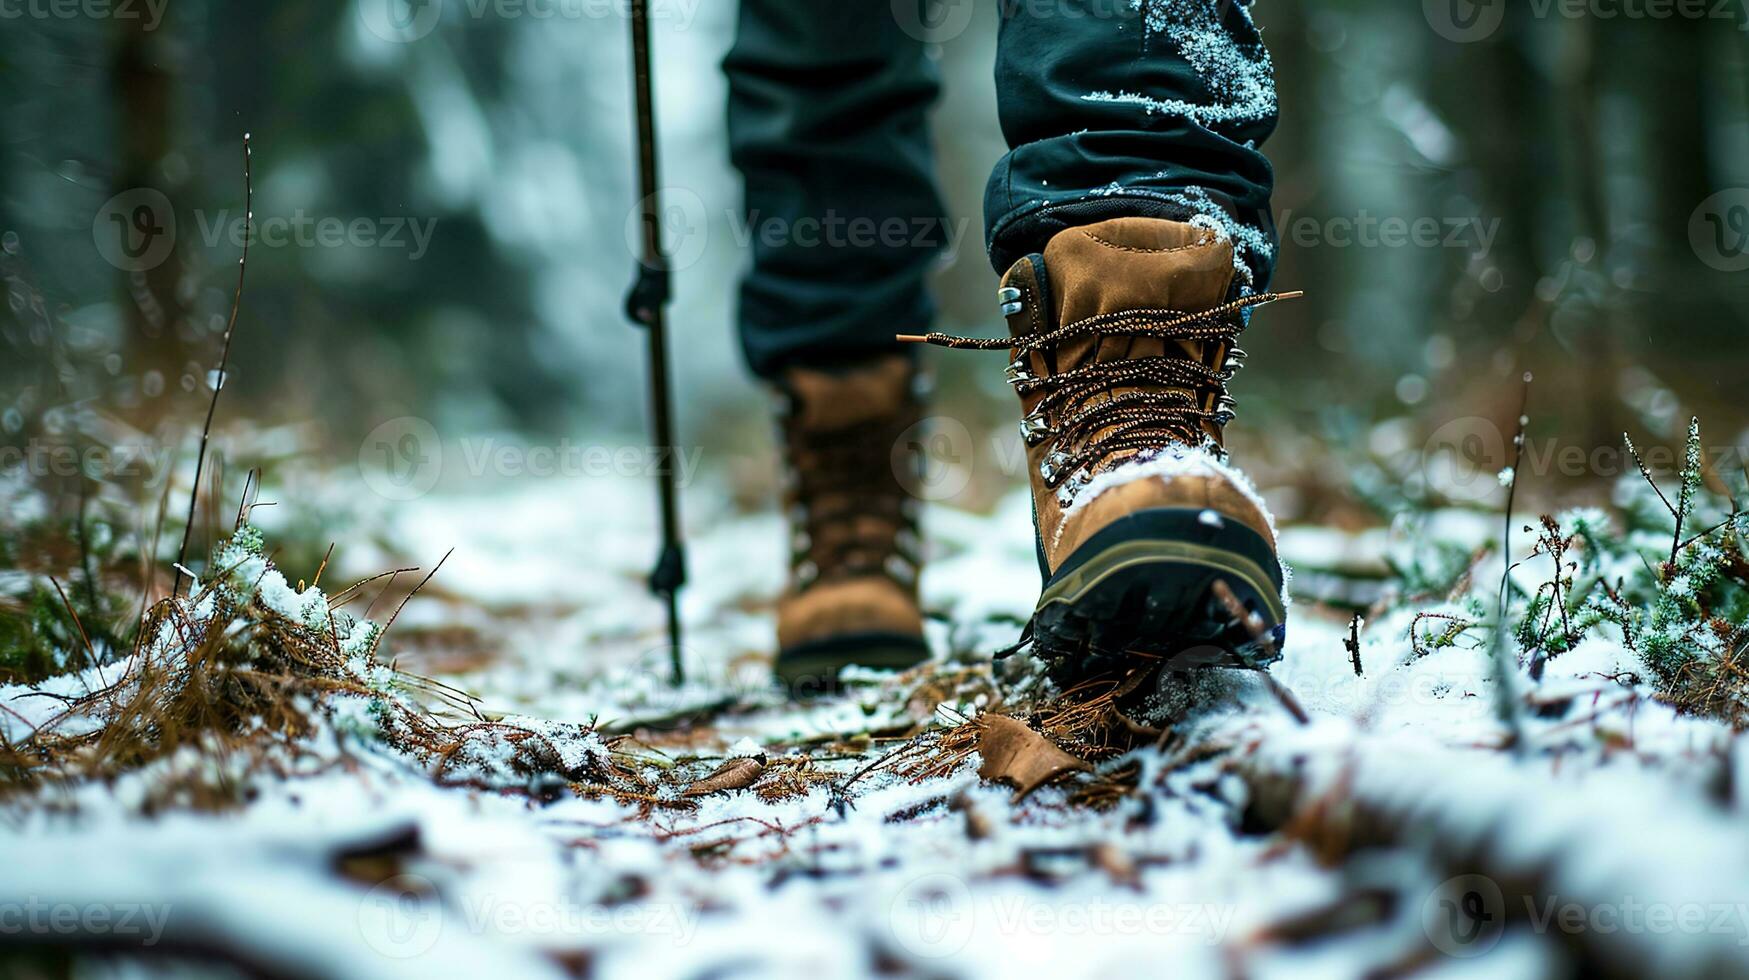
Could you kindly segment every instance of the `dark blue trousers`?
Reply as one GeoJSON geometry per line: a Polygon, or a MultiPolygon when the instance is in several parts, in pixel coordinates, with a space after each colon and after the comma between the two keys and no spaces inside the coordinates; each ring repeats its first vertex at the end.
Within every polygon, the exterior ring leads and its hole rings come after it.
{"type": "Polygon", "coordinates": [[[746,229],[753,259],[740,293],[739,322],[745,355],[755,373],[770,378],[791,364],[829,368],[895,352],[894,333],[926,330],[934,312],[924,281],[931,262],[949,242],[950,227],[934,182],[927,113],[940,88],[929,46],[953,40],[975,16],[1001,16],[996,77],[1001,128],[1011,150],[995,166],[985,197],[986,245],[998,273],[1064,228],[1125,215],[1215,222],[1235,240],[1241,282],[1264,289],[1274,263],[1275,237],[1269,202],[1274,175],[1260,148],[1277,123],[1277,108],[1270,61],[1247,8],[1234,0],[741,0],[737,39],[724,65],[730,82],[729,127],[732,159],[746,180],[746,229]]]}

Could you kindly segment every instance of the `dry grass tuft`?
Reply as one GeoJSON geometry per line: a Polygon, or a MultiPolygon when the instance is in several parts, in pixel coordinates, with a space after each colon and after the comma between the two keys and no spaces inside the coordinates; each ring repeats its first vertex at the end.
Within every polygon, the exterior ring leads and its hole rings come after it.
{"type": "Polygon", "coordinates": [[[40,800],[45,790],[93,780],[107,782],[150,768],[146,809],[178,804],[211,811],[246,802],[252,777],[306,772],[336,755],[313,750],[320,737],[381,744],[430,766],[438,782],[535,795],[550,793],[555,785],[589,783],[609,790],[639,787],[589,725],[499,723],[484,720],[470,697],[437,682],[398,671],[376,660],[385,628],[338,609],[359,586],[329,598],[314,588],[293,591],[260,551],[259,536],[246,527],[221,554],[223,573],[186,596],[168,596],[150,607],[132,650],[122,662],[92,671],[101,686],[66,702],[64,709],[15,743],[0,742],[0,801],[40,800]],[[419,703],[416,694],[470,714],[474,720],[460,725],[446,724],[419,703]]]}
{"type": "MultiPolygon", "coordinates": [[[[1133,721],[1124,709],[1136,691],[1145,689],[1158,670],[1145,666],[1124,677],[1092,680],[1032,702],[1008,704],[999,703],[978,717],[953,716],[949,727],[922,733],[876,762],[875,767],[888,767],[914,783],[951,774],[969,761],[978,752],[984,715],[1000,715],[1016,718],[1072,756],[1096,765],[1143,745],[1160,743],[1166,733],[1133,721]]],[[[1134,791],[1138,769],[1134,766],[1087,776],[1071,790],[1070,804],[1103,808],[1134,791]]]]}

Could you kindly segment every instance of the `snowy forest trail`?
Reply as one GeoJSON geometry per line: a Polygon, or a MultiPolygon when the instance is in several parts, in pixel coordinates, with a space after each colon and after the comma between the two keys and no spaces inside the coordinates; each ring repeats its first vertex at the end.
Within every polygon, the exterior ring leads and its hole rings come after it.
{"type": "MultiPolygon", "coordinates": [[[[388,510],[375,548],[354,548],[346,572],[430,561],[454,547],[431,593],[408,605],[384,648],[399,668],[473,694],[475,703],[428,701],[457,724],[479,715],[548,740],[569,761],[611,757],[647,775],[647,791],[582,791],[561,781],[494,792],[491,757],[475,758],[481,780],[438,785],[427,768],[329,732],[316,741],[322,761],[279,780],[250,775],[249,803],[224,817],[147,812],[145,785],[164,770],[69,789],[62,805],[26,816],[3,845],[8,891],[60,902],[120,901],[164,884],[166,948],[260,963],[280,958],[317,977],[579,973],[594,976],[1448,976],[1553,976],[1579,969],[1616,975],[1749,976],[1747,759],[1725,726],[1682,717],[1617,678],[1616,650],[1582,648],[1552,663],[1513,753],[1494,709],[1497,687],[1485,649],[1461,643],[1422,653],[1409,642],[1415,615],[1440,604],[1403,605],[1366,626],[1353,653],[1345,617],[1301,604],[1274,677],[1305,710],[1302,721],[1254,674],[1209,671],[1159,679],[1150,717],[1119,738],[993,678],[987,651],[1010,642],[1038,587],[1023,496],[983,517],[937,507],[928,520],[934,555],[923,585],[938,660],[910,675],[856,677],[844,696],[804,705],[787,702],[767,681],[771,597],[781,585],[781,520],[776,514],[695,513],[686,685],[668,686],[660,609],[642,590],[653,534],[637,519],[597,528],[572,518],[575,488],[526,481],[499,495],[429,497],[388,510]],[[1089,765],[1027,795],[979,777],[978,718],[1009,712],[1086,754],[1089,765]]],[[[611,484],[602,512],[644,514],[643,486],[611,484]]]]}

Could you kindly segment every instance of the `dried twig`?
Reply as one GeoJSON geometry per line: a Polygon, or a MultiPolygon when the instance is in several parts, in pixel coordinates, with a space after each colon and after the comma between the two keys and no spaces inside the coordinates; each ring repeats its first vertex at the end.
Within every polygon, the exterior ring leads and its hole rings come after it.
{"type": "Polygon", "coordinates": [[[260,469],[252,468],[246,472],[245,485],[239,499],[239,506],[233,527],[233,531],[240,530],[249,519],[260,484],[260,469]]]}
{"type": "Polygon", "coordinates": [[[380,644],[381,638],[387,634],[408,602],[433,578],[454,552],[452,547],[433,568],[398,605],[385,624],[382,630],[378,633],[371,652],[374,657],[376,646],[380,644]]]}
{"type": "Polygon", "coordinates": [[[50,575],[50,580],[59,595],[81,638],[92,666],[98,671],[99,680],[107,686],[108,681],[104,680],[98,654],[76,610],[69,600],[63,588],[56,577],[50,575]]]}
{"type": "Polygon", "coordinates": [[[1677,508],[1672,505],[1649,471],[1640,453],[1632,440],[1630,435],[1624,431],[1623,438],[1631,457],[1634,461],[1641,475],[1674,517],[1677,513],[1677,508]]]}
{"type": "Polygon", "coordinates": [[[1523,733],[1517,701],[1512,690],[1512,671],[1509,665],[1506,623],[1508,612],[1508,590],[1510,579],[1512,516],[1519,479],[1519,471],[1528,423],[1528,399],[1533,376],[1527,370],[1523,375],[1523,385],[1517,431],[1513,441],[1513,457],[1503,518],[1502,560],[1509,565],[1503,572],[1497,598],[1495,619],[1491,646],[1492,662],[1498,689],[1496,711],[1507,730],[1508,739],[1515,752],[1522,752],[1523,733]]]}
{"type": "Polygon", "coordinates": [[[1349,653],[1354,673],[1358,677],[1364,676],[1358,635],[1363,623],[1362,617],[1356,613],[1351,620],[1349,634],[1344,643],[1345,647],[1349,653]]]}
{"type": "Polygon", "coordinates": [[[225,383],[229,354],[242,298],[250,240],[252,236],[252,172],[250,135],[246,133],[243,140],[245,197],[245,230],[237,280],[228,323],[223,338],[218,368],[198,447],[187,520],[176,560],[177,573],[172,595],[182,595],[183,581],[181,571],[185,566],[188,547],[194,526],[206,453],[220,393],[225,383]]]}

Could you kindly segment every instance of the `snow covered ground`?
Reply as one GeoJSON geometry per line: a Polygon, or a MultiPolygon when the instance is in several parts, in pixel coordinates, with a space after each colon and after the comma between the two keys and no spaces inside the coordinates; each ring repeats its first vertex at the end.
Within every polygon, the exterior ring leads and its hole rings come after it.
{"type": "MultiPolygon", "coordinates": [[[[987,683],[920,704],[917,678],[869,678],[843,698],[802,707],[784,702],[763,680],[784,537],[776,514],[738,515],[707,487],[689,494],[692,584],[685,594],[687,687],[668,687],[659,611],[640,583],[653,551],[648,488],[638,481],[524,481],[394,504],[372,519],[379,547],[352,545],[341,556],[347,575],[453,553],[432,590],[409,605],[384,647],[404,667],[467,690],[510,724],[596,723],[615,732],[654,722],[633,751],[702,773],[737,755],[825,775],[786,795],[744,789],[700,797],[692,809],[440,787],[414,761],[325,729],[314,740],[324,764],[283,779],[256,779],[250,804],[228,815],[142,814],[143,785],[162,769],[56,793],[47,805],[0,812],[0,943],[75,937],[88,946],[145,944],[180,958],[86,963],[85,971],[192,970],[216,949],[248,967],[319,976],[585,975],[606,977],[1067,976],[1561,976],[1583,968],[1683,976],[1749,974],[1749,756],[1723,725],[1681,717],[1618,678],[1632,654],[1597,640],[1551,663],[1514,753],[1495,711],[1499,685],[1482,644],[1462,641],[1416,658],[1407,636],[1419,607],[1398,608],[1361,631],[1357,677],[1346,619],[1300,603],[1276,677],[1310,716],[1304,723],[1255,676],[1214,673],[1160,692],[1178,733],[1099,764],[1103,774],[1135,765],[1140,789],[1102,808],[1070,805],[1080,774],[1016,801],[1013,789],[979,780],[977,756],[921,781],[892,764],[851,779],[918,729],[944,726],[996,706],[987,683]],[[490,648],[459,657],[445,631],[458,626],[490,648]],[[671,720],[696,709],[706,721],[677,731],[671,720]]],[[[923,584],[937,655],[963,664],[1010,639],[1038,589],[1025,498],[1017,493],[987,517],[937,508],[927,517],[934,555],[923,584]]],[[[59,703],[13,687],[0,692],[7,737],[15,740],[59,703]]],[[[1290,532],[1291,550],[1312,559],[1359,546],[1348,536],[1290,532]]],[[[73,695],[81,682],[65,677],[47,685],[73,695]]]]}

